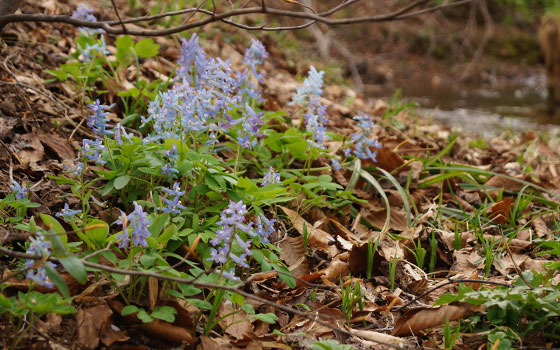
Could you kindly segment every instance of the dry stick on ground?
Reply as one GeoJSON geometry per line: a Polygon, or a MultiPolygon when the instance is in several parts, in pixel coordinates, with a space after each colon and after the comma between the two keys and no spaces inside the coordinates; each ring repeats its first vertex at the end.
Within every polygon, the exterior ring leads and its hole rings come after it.
{"type": "Polygon", "coordinates": [[[436,286],[421,294],[405,304],[394,309],[391,311],[399,311],[409,306],[422,298],[443,287],[451,284],[464,283],[472,283],[485,284],[501,286],[507,287],[511,287],[510,284],[494,281],[488,281],[472,279],[447,279],[449,280],[436,286]]]}
{"type": "MultiPolygon", "coordinates": [[[[183,278],[162,275],[155,273],[132,270],[125,270],[81,260],[84,266],[97,269],[104,271],[125,275],[146,277],[150,277],[161,280],[191,285],[199,288],[214,289],[218,289],[235,293],[252,300],[268,305],[285,312],[297,315],[322,325],[331,329],[335,332],[351,337],[357,335],[321,319],[333,319],[317,313],[304,312],[284,305],[278,304],[269,300],[244,291],[240,287],[245,286],[244,282],[237,286],[226,286],[209,283],[195,281],[183,278]]],[[[40,255],[31,254],[13,251],[0,246],[0,253],[9,256],[19,258],[37,260],[46,260],[59,263],[58,259],[51,257],[45,258],[40,255]]],[[[378,340],[368,339],[384,346],[399,349],[396,345],[384,342],[378,340]]]]}
{"type": "MultiPolygon", "coordinates": [[[[158,15],[141,17],[119,21],[94,21],[82,20],[65,15],[21,14],[11,14],[0,17],[0,29],[8,23],[21,22],[53,22],[70,24],[75,26],[104,29],[109,34],[117,35],[125,33],[121,27],[112,27],[112,26],[144,21],[192,12],[208,15],[208,18],[164,29],[153,30],[149,29],[128,29],[126,34],[144,36],[162,36],[176,33],[219,21],[234,25],[231,18],[235,16],[254,14],[261,14],[272,17],[289,17],[305,19],[319,22],[329,25],[342,25],[369,22],[383,22],[401,20],[412,17],[441,10],[464,5],[470,3],[475,0],[461,0],[454,2],[425,8],[420,10],[412,11],[421,1],[417,1],[388,14],[336,19],[326,17],[345,7],[340,5],[323,13],[311,13],[287,10],[261,6],[257,7],[239,8],[219,13],[199,8],[193,8],[163,13],[158,15]]],[[[247,27],[247,29],[276,30],[297,29],[302,25],[293,27],[247,27]]]]}

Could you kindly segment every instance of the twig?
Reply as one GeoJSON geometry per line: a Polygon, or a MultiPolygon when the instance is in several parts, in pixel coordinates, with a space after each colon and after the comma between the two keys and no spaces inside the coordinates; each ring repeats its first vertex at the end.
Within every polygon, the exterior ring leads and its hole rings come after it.
{"type": "Polygon", "coordinates": [[[409,306],[415,302],[435,291],[445,286],[453,284],[462,283],[474,283],[494,285],[507,287],[511,287],[510,284],[494,281],[488,281],[472,279],[449,279],[449,280],[430,289],[403,305],[395,308],[391,311],[399,311],[409,306]]]}
{"type": "MultiPolygon", "coordinates": [[[[298,18],[312,20],[329,25],[342,25],[369,22],[383,22],[400,20],[424,14],[464,5],[472,2],[474,0],[460,0],[452,3],[438,5],[415,11],[408,5],[393,12],[381,15],[334,19],[328,18],[321,14],[317,14],[258,6],[259,7],[239,8],[220,13],[203,9],[193,8],[159,14],[152,16],[147,16],[119,21],[93,21],[83,20],[64,15],[22,14],[13,14],[0,17],[0,26],[10,23],[19,22],[53,22],[70,24],[75,26],[104,29],[109,34],[117,35],[125,33],[122,28],[116,28],[111,26],[127,23],[139,22],[186,13],[196,12],[205,14],[211,17],[164,29],[130,29],[126,32],[131,35],[146,36],[160,36],[173,34],[219,21],[229,20],[232,25],[230,18],[236,16],[254,14],[262,14],[273,17],[277,16],[298,18]]],[[[336,11],[326,11],[329,15],[343,8],[339,5],[336,11]]],[[[413,4],[416,6],[423,1],[418,1],[413,4]]],[[[281,26],[277,30],[284,30],[281,26]]]]}
{"type": "MultiPolygon", "coordinates": [[[[82,260],[84,266],[118,274],[134,276],[150,277],[161,280],[191,285],[199,288],[214,289],[219,289],[239,294],[244,297],[273,307],[288,313],[297,315],[313,321],[331,329],[335,332],[349,336],[356,336],[352,332],[348,331],[326,321],[316,319],[315,317],[311,316],[309,312],[304,312],[284,305],[278,304],[269,300],[244,291],[237,286],[228,286],[196,281],[188,279],[162,275],[155,273],[145,271],[127,270],[111,267],[82,260]]],[[[0,246],[0,253],[10,256],[18,258],[41,260],[44,256],[12,251],[4,247],[0,246]]],[[[398,346],[380,341],[376,341],[378,344],[398,349],[398,346]]],[[[55,257],[50,256],[46,259],[56,263],[59,261],[55,257]]],[[[322,319],[331,319],[333,318],[321,315],[322,319]]],[[[239,285],[244,285],[244,282],[239,285]]]]}
{"type": "Polygon", "coordinates": [[[124,35],[125,34],[127,34],[127,30],[124,23],[123,22],[121,18],[118,10],[114,0],[111,0],[112,5],[115,13],[122,27],[124,35]]]}

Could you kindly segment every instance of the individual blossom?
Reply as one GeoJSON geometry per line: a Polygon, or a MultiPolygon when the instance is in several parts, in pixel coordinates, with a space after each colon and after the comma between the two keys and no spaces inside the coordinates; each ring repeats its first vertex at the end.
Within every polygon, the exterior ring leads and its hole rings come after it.
{"type": "Polygon", "coordinates": [[[64,169],[69,173],[79,177],[81,176],[84,168],[84,166],[83,162],[79,161],[77,161],[75,165],[72,167],[71,167],[64,165],[64,169]]]}
{"type": "Polygon", "coordinates": [[[83,142],[82,150],[87,159],[91,160],[99,164],[107,164],[102,158],[102,151],[106,150],[106,148],[103,144],[103,142],[98,136],[97,139],[94,141],[88,139],[84,139],[83,142]]]}
{"type": "Polygon", "coordinates": [[[123,145],[124,141],[123,140],[123,136],[128,142],[132,142],[132,135],[129,133],[127,133],[123,126],[119,123],[118,122],[114,129],[114,137],[117,145],[119,146],[123,145]]]}
{"type": "Polygon", "coordinates": [[[324,71],[317,71],[314,66],[311,66],[308,77],[304,81],[303,85],[297,88],[295,93],[293,94],[292,101],[288,104],[292,105],[297,104],[304,105],[308,103],[313,97],[319,97],[322,93],[323,79],[324,71]]]}
{"type": "Polygon", "coordinates": [[[278,183],[281,181],[280,178],[280,174],[276,172],[275,171],[274,167],[270,166],[272,167],[269,167],[267,172],[265,173],[263,177],[263,181],[261,182],[261,186],[266,186],[272,184],[278,183]]]}
{"type": "Polygon", "coordinates": [[[170,163],[167,163],[166,166],[165,166],[161,168],[161,172],[162,174],[167,176],[170,178],[175,178],[179,172],[180,171],[172,167],[170,163]]]}
{"type": "Polygon", "coordinates": [[[107,56],[110,52],[107,50],[105,41],[104,37],[102,37],[100,42],[96,42],[94,45],[86,44],[86,46],[82,51],[82,56],[81,60],[82,62],[89,61],[96,52],[101,53],[107,56]]]}
{"type": "Polygon", "coordinates": [[[171,147],[171,149],[169,150],[164,151],[164,156],[165,156],[176,161],[178,160],[178,152],[177,147],[174,143],[171,147]]]}
{"type": "Polygon", "coordinates": [[[127,246],[129,241],[129,233],[132,238],[132,246],[141,246],[148,247],[147,239],[150,235],[148,228],[151,222],[147,218],[147,213],[143,211],[143,208],[135,200],[133,203],[134,209],[130,214],[126,215],[121,210],[121,216],[115,223],[123,226],[123,232],[116,237],[119,242],[119,247],[123,248],[127,246]],[[127,228],[131,227],[130,233],[127,228]],[[129,227],[128,223],[132,224],[129,227]]]}
{"type": "Polygon", "coordinates": [[[180,191],[180,184],[176,181],[173,186],[173,189],[163,188],[161,189],[165,192],[171,197],[173,197],[172,199],[166,198],[161,198],[162,201],[167,204],[167,207],[162,208],[162,211],[174,214],[180,214],[181,210],[187,209],[186,207],[180,203],[180,197],[184,195],[187,191],[180,191]]]}
{"type": "Polygon", "coordinates": [[[26,199],[29,189],[26,184],[22,182],[22,183],[21,187],[16,181],[12,181],[10,187],[10,188],[14,193],[15,191],[15,198],[18,199],[26,199]]]}
{"type": "Polygon", "coordinates": [[[236,269],[232,268],[228,271],[217,269],[215,270],[215,274],[216,273],[227,279],[229,279],[235,281],[240,281],[240,278],[236,276],[235,275],[235,270],[236,269]]]}
{"type": "MultiPolygon", "coordinates": [[[[25,267],[28,269],[26,276],[28,278],[39,284],[48,288],[52,288],[53,284],[46,275],[46,271],[44,267],[38,267],[34,269],[30,268],[38,261],[31,259],[26,259],[25,267]]],[[[51,247],[51,243],[45,240],[45,238],[40,234],[34,238],[32,236],[30,239],[30,244],[26,252],[28,254],[43,256],[49,255],[51,247]]],[[[51,262],[47,261],[45,263],[52,267],[57,266],[51,262]]]]}
{"type": "Polygon", "coordinates": [[[337,159],[333,158],[331,160],[331,164],[334,169],[337,170],[341,170],[342,168],[341,164],[340,163],[337,159]]]}
{"type": "Polygon", "coordinates": [[[123,228],[121,234],[117,235],[116,238],[118,240],[119,244],[119,248],[123,248],[127,246],[129,241],[128,225],[128,221],[126,213],[121,210],[120,209],[120,214],[119,219],[114,222],[114,223],[122,226],[123,228]]]}
{"type": "Polygon", "coordinates": [[[264,215],[260,214],[257,217],[257,223],[255,231],[261,242],[262,243],[269,243],[269,236],[276,231],[274,227],[275,219],[267,219],[264,215]]]}
{"type": "MultiPolygon", "coordinates": [[[[79,4],[74,12],[73,11],[72,18],[94,22],[98,20],[93,13],[93,9],[90,8],[82,4],[79,4]]],[[[78,27],[79,31],[92,35],[99,33],[104,33],[105,31],[100,28],[94,28],[78,27]]]]}
{"type": "Polygon", "coordinates": [[[350,141],[350,145],[343,150],[344,154],[348,157],[353,155],[361,159],[369,159],[375,162],[376,161],[377,151],[371,150],[381,148],[381,145],[376,138],[369,138],[373,133],[375,127],[377,126],[373,124],[373,119],[364,113],[360,116],[355,116],[353,119],[358,121],[358,125],[361,129],[359,133],[353,135],[350,141]]]}
{"type": "Polygon", "coordinates": [[[71,210],[69,207],[68,203],[64,203],[64,208],[59,212],[54,215],[57,217],[62,217],[68,220],[70,218],[82,212],[82,210],[71,210]]]}
{"type": "Polygon", "coordinates": [[[108,127],[107,120],[106,116],[110,113],[105,110],[112,108],[109,106],[100,104],[100,100],[96,99],[94,103],[88,105],[89,108],[92,114],[89,116],[87,124],[92,130],[96,134],[102,136],[108,135],[112,135],[114,132],[107,129],[108,127]]]}

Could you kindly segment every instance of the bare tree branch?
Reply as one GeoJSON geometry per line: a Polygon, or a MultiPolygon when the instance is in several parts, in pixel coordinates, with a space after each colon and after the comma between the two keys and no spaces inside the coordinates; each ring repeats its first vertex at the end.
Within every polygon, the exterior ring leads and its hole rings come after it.
{"type": "Polygon", "coordinates": [[[0,17],[0,29],[8,23],[21,22],[51,22],[71,24],[75,26],[104,29],[107,33],[115,35],[126,34],[141,36],[162,36],[176,33],[219,21],[242,28],[252,30],[284,30],[304,28],[316,22],[324,23],[331,26],[370,22],[383,22],[400,20],[424,14],[464,5],[477,0],[461,0],[413,11],[413,9],[428,2],[427,0],[418,0],[395,11],[387,14],[371,16],[365,16],[349,18],[333,19],[327,17],[342,9],[358,2],[358,0],[347,0],[331,9],[322,13],[286,10],[262,6],[238,8],[223,12],[210,11],[199,7],[180,10],[155,15],[115,21],[90,21],[77,19],[66,15],[20,14],[9,14],[0,17]],[[200,13],[209,17],[164,29],[130,29],[114,26],[130,23],[149,21],[156,19],[178,15],[187,13],[200,13]],[[232,17],[237,16],[250,15],[253,14],[261,14],[267,17],[288,17],[306,19],[310,21],[301,25],[286,27],[272,27],[260,26],[252,27],[233,21],[232,17]]]}

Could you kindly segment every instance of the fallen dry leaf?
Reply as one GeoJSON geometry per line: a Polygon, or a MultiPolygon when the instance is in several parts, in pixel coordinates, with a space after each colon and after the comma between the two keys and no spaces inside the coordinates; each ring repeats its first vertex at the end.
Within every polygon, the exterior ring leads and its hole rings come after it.
{"type": "Polygon", "coordinates": [[[435,308],[420,308],[411,310],[402,315],[396,323],[393,331],[390,335],[397,336],[402,336],[413,335],[424,329],[436,327],[444,324],[446,319],[453,321],[462,319],[477,311],[480,311],[485,307],[481,306],[476,306],[465,303],[455,303],[435,308]]]}
{"type": "Polygon", "coordinates": [[[303,235],[305,225],[307,231],[308,239],[308,246],[314,249],[318,249],[327,253],[331,258],[338,253],[337,247],[330,245],[336,241],[331,235],[324,231],[320,229],[315,227],[302,218],[298,213],[290,209],[280,206],[280,207],[290,219],[292,223],[298,232],[303,235]]]}
{"type": "Polygon", "coordinates": [[[288,237],[280,242],[279,245],[282,251],[280,254],[280,258],[287,264],[289,269],[295,277],[300,277],[306,275],[310,273],[309,265],[307,261],[304,240],[302,236],[296,237],[288,237]]]}
{"type": "Polygon", "coordinates": [[[239,310],[235,310],[230,303],[223,303],[220,307],[218,311],[218,318],[222,318],[219,322],[220,327],[224,330],[224,332],[238,340],[242,339],[249,336],[253,333],[253,326],[244,311],[239,310]]]}
{"type": "Polygon", "coordinates": [[[111,326],[111,317],[113,312],[109,306],[104,304],[85,309],[80,309],[76,315],[77,327],[77,341],[83,348],[90,349],[94,349],[98,347],[100,340],[107,346],[109,346],[117,341],[127,341],[129,338],[124,331],[115,331],[111,326]]]}

